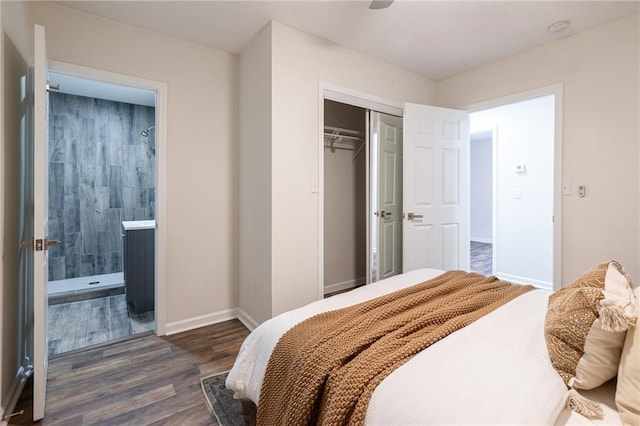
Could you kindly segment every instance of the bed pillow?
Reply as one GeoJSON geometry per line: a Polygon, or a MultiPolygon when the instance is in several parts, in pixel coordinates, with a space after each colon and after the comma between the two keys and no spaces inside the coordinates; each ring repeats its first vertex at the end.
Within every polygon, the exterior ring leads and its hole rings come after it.
{"type": "MultiPolygon", "coordinates": [[[[615,398],[616,404],[622,423],[626,425],[640,425],[640,325],[637,320],[635,326],[630,327],[627,333],[620,361],[615,398]]],[[[634,291],[637,301],[640,300],[640,286],[636,286],[634,291]]],[[[640,303],[636,302],[636,316],[640,316],[640,303]]]]}
{"type": "Polygon", "coordinates": [[[621,352],[624,344],[627,329],[634,319],[635,303],[631,280],[619,263],[612,261],[598,265],[586,272],[573,282],[550,295],[545,324],[545,337],[548,350],[553,366],[570,389],[594,389],[617,375],[621,352]]]}

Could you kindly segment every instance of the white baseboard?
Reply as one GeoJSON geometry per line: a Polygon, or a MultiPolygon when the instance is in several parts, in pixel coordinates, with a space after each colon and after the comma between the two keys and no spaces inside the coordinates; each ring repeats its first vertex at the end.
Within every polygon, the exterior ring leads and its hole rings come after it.
{"type": "Polygon", "coordinates": [[[356,287],[360,285],[364,285],[366,282],[366,277],[361,277],[355,279],[341,282],[332,284],[325,284],[324,288],[325,294],[348,289],[356,287]]]}
{"type": "Polygon", "coordinates": [[[250,331],[253,331],[259,324],[250,316],[245,312],[242,309],[238,308],[237,311],[237,319],[243,323],[250,331]]]}
{"type": "Polygon", "coordinates": [[[502,280],[507,281],[518,284],[529,284],[534,286],[538,288],[549,290],[553,290],[553,283],[533,279],[509,274],[501,273],[496,271],[494,274],[496,277],[502,280]]]}
{"type": "Polygon", "coordinates": [[[234,308],[201,316],[166,324],[166,335],[170,335],[195,329],[201,327],[210,325],[229,320],[239,318],[239,309],[234,308]]]}
{"type": "Polygon", "coordinates": [[[492,244],[492,238],[488,238],[478,237],[471,236],[469,241],[484,243],[492,244]]]}

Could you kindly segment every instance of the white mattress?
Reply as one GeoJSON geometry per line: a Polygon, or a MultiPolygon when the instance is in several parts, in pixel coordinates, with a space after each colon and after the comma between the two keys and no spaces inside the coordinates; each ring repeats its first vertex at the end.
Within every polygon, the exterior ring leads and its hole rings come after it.
{"type": "MultiPolygon", "coordinates": [[[[547,353],[543,330],[549,290],[534,290],[519,297],[470,325],[452,334],[421,352],[386,378],[374,391],[368,407],[365,424],[377,425],[408,424],[490,424],[531,425],[553,424],[563,409],[567,390],[562,380],[552,367],[547,353]]],[[[235,397],[249,399],[258,404],[260,390],[269,358],[280,337],[294,325],[315,314],[344,307],[419,283],[439,275],[443,271],[432,269],[421,269],[396,276],[335,296],[277,316],[263,323],[246,338],[226,382],[227,387],[235,392],[235,397]]]]}

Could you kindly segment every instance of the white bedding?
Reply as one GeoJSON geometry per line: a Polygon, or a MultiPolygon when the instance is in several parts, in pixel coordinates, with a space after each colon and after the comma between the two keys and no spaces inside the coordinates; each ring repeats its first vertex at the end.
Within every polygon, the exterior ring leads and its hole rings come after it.
{"type": "MultiPolygon", "coordinates": [[[[373,425],[478,424],[542,425],[553,424],[564,407],[566,388],[562,380],[552,367],[547,353],[543,330],[549,290],[534,290],[517,298],[470,325],[452,334],[421,352],[386,378],[374,391],[368,407],[365,423],[373,425]]],[[[419,283],[439,275],[443,271],[432,269],[421,269],[396,276],[335,296],[277,316],[256,328],[244,342],[226,383],[227,387],[235,392],[235,397],[249,399],[258,404],[260,390],[270,355],[281,336],[294,325],[315,314],[344,307],[419,283]]]]}

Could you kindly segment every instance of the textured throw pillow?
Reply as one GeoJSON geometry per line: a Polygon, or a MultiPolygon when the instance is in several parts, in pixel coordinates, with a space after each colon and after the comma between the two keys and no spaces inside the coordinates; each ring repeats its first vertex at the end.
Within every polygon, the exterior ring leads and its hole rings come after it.
{"type": "Polygon", "coordinates": [[[590,418],[598,418],[601,414],[600,407],[581,397],[574,389],[594,389],[617,375],[620,358],[628,327],[633,324],[636,300],[633,292],[631,280],[619,263],[612,261],[599,265],[581,275],[577,280],[550,295],[545,324],[545,337],[552,364],[571,390],[566,404],[576,411],[590,418]]]}
{"type": "MultiPolygon", "coordinates": [[[[622,353],[618,372],[617,387],[615,398],[616,403],[621,420],[624,425],[629,425],[640,426],[640,325],[637,320],[635,327],[630,327],[627,333],[622,353]]],[[[637,301],[640,300],[640,286],[636,286],[634,291],[637,301]]],[[[636,302],[636,315],[640,317],[640,303],[636,302]]]]}

